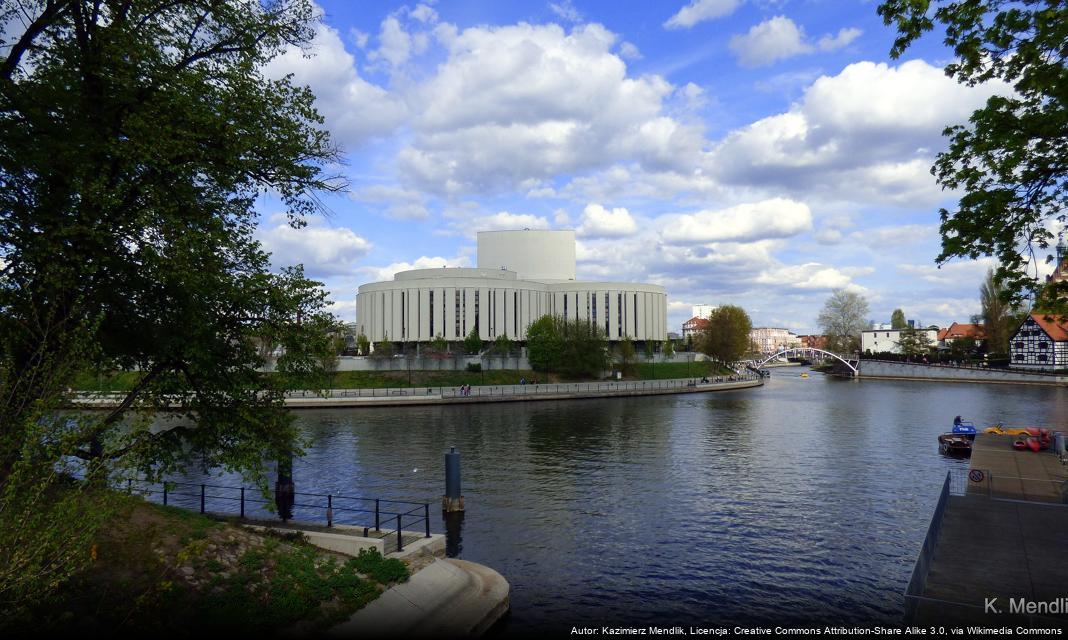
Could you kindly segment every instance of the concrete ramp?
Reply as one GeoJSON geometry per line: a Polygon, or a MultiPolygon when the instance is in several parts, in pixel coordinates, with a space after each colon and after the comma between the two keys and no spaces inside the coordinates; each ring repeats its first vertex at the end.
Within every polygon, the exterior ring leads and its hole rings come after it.
{"type": "Polygon", "coordinates": [[[438,559],[411,577],[408,582],[393,587],[355,614],[347,621],[331,629],[327,634],[331,637],[457,637],[481,635],[508,611],[510,585],[497,571],[483,565],[456,559],[438,559]]]}

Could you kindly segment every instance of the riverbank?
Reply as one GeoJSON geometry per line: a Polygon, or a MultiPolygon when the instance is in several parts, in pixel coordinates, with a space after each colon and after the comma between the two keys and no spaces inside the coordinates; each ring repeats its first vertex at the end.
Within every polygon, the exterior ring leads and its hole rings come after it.
{"type": "Polygon", "coordinates": [[[858,377],[862,379],[888,379],[951,382],[1053,386],[1068,386],[1068,376],[1016,370],[948,366],[939,364],[928,364],[873,360],[861,360],[858,377]]]}
{"type": "MultiPolygon", "coordinates": [[[[285,401],[287,407],[293,409],[359,408],[370,407],[444,405],[607,398],[714,392],[758,387],[764,384],[763,379],[734,376],[709,377],[708,382],[690,379],[547,384],[520,384],[471,387],[466,391],[458,387],[394,388],[366,389],[331,389],[323,392],[305,391],[291,392],[285,401]]],[[[121,403],[124,396],[117,394],[84,394],[74,399],[74,405],[80,408],[99,409],[113,409],[121,403]]]]}
{"type": "Polygon", "coordinates": [[[408,581],[409,569],[404,562],[373,552],[350,558],[311,546],[299,533],[273,534],[252,531],[233,521],[216,519],[185,510],[151,503],[135,497],[109,492],[114,511],[83,553],[91,554],[93,562],[56,591],[40,609],[28,611],[24,620],[5,620],[4,629],[41,635],[77,630],[90,635],[109,635],[116,632],[172,635],[177,628],[183,635],[212,634],[235,629],[256,635],[288,630],[297,635],[321,632],[345,620],[394,585],[408,581]]]}
{"type": "MultiPolygon", "coordinates": [[[[537,380],[550,383],[586,383],[600,381],[595,379],[569,379],[554,373],[535,372],[529,369],[483,369],[479,371],[419,369],[398,369],[375,371],[336,371],[323,379],[291,380],[290,388],[369,389],[396,388],[456,387],[464,385],[479,386],[494,386],[515,384],[524,379],[530,381],[537,380]]],[[[683,379],[730,375],[734,371],[709,360],[701,361],[661,363],[647,362],[634,363],[628,366],[628,374],[622,378],[626,381],[683,379]]],[[[74,384],[74,388],[82,392],[122,393],[133,389],[140,379],[140,372],[128,371],[96,376],[85,376],[74,384]]]]}

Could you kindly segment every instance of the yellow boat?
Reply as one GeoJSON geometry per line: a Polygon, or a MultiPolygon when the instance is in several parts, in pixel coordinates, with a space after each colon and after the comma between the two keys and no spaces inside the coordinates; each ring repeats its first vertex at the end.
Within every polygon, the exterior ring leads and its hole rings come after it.
{"type": "Polygon", "coordinates": [[[1020,435],[1029,435],[1030,433],[1027,428],[1004,428],[999,424],[985,429],[984,433],[1000,435],[1011,435],[1015,436],[1020,435]]]}
{"type": "Polygon", "coordinates": [[[804,378],[808,378],[809,376],[809,374],[807,373],[803,373],[799,375],[801,376],[799,377],[804,378]]]}

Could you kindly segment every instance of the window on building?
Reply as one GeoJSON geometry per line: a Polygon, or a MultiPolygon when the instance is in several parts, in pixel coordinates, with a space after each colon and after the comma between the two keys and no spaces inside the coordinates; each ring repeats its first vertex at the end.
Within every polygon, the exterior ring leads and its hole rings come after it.
{"type": "Polygon", "coordinates": [[[480,290],[474,290],[474,326],[473,328],[477,335],[481,335],[480,330],[480,290]]]}
{"type": "Polygon", "coordinates": [[[617,293],[617,337],[622,337],[623,327],[624,327],[623,316],[623,298],[621,293],[617,293]]]}
{"type": "Polygon", "coordinates": [[[405,340],[406,334],[406,313],[405,315],[406,301],[405,292],[401,291],[401,337],[402,341],[405,340]]]}
{"type": "Polygon", "coordinates": [[[519,332],[518,331],[519,303],[518,293],[517,291],[513,293],[513,337],[518,337],[519,332]]]}
{"type": "Polygon", "coordinates": [[[1046,362],[1047,360],[1047,354],[1038,354],[1036,359],[1040,362],[1046,362]]]}
{"type": "Polygon", "coordinates": [[[1040,342],[1039,344],[1038,342],[1038,348],[1042,350],[1045,350],[1049,348],[1049,347],[1048,343],[1044,342],[1040,342]]]}
{"type": "Polygon", "coordinates": [[[429,292],[429,336],[435,336],[434,309],[434,293],[431,289],[429,292]]]}
{"type": "Polygon", "coordinates": [[[568,319],[568,297],[565,293],[564,297],[563,314],[566,320],[567,317],[568,319]]]}
{"type": "Polygon", "coordinates": [[[1016,353],[1015,355],[1014,353],[1013,359],[1017,361],[1021,361],[1024,359],[1024,355],[1020,353],[1016,353]]]}
{"type": "Polygon", "coordinates": [[[1014,343],[1014,348],[1018,349],[1022,349],[1024,348],[1024,344],[1022,341],[1018,341],[1014,343]]]}

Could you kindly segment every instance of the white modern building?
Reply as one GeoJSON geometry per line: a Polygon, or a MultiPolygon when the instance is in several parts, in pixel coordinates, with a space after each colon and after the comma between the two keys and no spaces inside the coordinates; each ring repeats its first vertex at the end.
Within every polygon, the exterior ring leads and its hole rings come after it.
{"type": "MultiPolygon", "coordinates": [[[[876,330],[866,330],[861,332],[861,352],[874,354],[881,353],[891,353],[898,354],[902,353],[899,343],[902,333],[907,330],[880,329],[876,330]]],[[[916,330],[927,336],[929,343],[932,347],[937,345],[939,329],[934,328],[916,330]]]]}
{"type": "Polygon", "coordinates": [[[700,304],[692,305],[692,317],[701,318],[707,320],[713,311],[717,309],[719,305],[700,304]]]}
{"type": "Polygon", "coordinates": [[[525,340],[527,327],[543,315],[557,315],[598,324],[605,329],[609,340],[663,341],[667,335],[667,303],[665,290],[658,285],[576,280],[575,231],[483,231],[477,234],[477,268],[420,269],[396,273],[393,280],[360,285],[357,296],[357,326],[370,341],[427,342],[440,336],[449,341],[463,340],[473,328],[483,340],[493,340],[504,334],[513,340],[525,340]]]}

